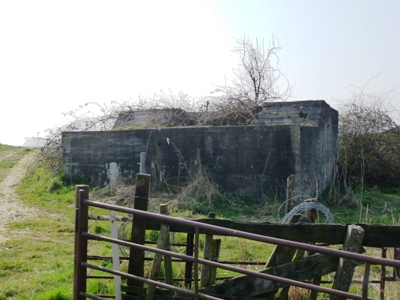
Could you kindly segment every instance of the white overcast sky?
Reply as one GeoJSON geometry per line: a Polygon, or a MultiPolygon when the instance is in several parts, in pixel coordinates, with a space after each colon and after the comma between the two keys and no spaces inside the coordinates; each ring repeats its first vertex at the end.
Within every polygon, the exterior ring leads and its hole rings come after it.
{"type": "MultiPolygon", "coordinates": [[[[45,129],[63,125],[66,121],[61,114],[87,102],[108,103],[113,100],[122,101],[148,95],[160,89],[187,92],[193,95],[207,95],[213,88],[213,84],[222,83],[237,64],[235,54],[231,52],[235,44],[234,37],[247,36],[267,43],[275,34],[282,48],[280,55],[280,68],[294,85],[292,99],[324,99],[337,110],[339,100],[348,98],[350,94],[347,88],[351,85],[362,87],[373,77],[381,74],[368,85],[367,92],[386,91],[400,85],[400,0],[276,0],[152,1],[84,1],[0,0],[0,144],[22,145],[25,137],[45,135],[45,129]]],[[[391,102],[400,109],[400,97],[394,97],[391,102]]]]}

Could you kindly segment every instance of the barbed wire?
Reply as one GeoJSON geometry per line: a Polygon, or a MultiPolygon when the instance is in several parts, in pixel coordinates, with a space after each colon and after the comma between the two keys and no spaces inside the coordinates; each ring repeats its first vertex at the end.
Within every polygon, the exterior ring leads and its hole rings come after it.
{"type": "Polygon", "coordinates": [[[334,217],[333,215],[328,208],[319,202],[303,202],[296,206],[288,213],[281,219],[281,223],[289,223],[290,220],[293,215],[298,214],[305,214],[306,211],[311,210],[317,210],[323,213],[326,217],[326,223],[334,223],[334,217]]]}

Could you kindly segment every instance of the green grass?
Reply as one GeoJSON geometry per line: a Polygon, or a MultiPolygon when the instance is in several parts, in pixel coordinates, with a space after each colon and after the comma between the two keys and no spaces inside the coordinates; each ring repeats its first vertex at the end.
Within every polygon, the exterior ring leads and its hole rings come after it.
{"type": "Polygon", "coordinates": [[[75,187],[72,185],[66,185],[63,181],[61,176],[53,176],[51,172],[43,168],[37,168],[36,170],[24,179],[19,188],[19,191],[23,197],[24,201],[34,205],[39,208],[42,208],[55,213],[64,213],[69,214],[74,207],[75,203],[75,187]]]}
{"type": "MultiPolygon", "coordinates": [[[[72,299],[73,277],[75,198],[75,186],[66,184],[63,176],[54,176],[43,168],[36,168],[34,172],[25,178],[19,187],[18,191],[25,204],[40,209],[40,214],[37,219],[20,222],[14,222],[9,225],[10,232],[25,233],[13,237],[9,240],[0,244],[0,265],[1,282],[0,287],[0,300],[17,299],[72,299]]],[[[111,281],[107,282],[88,280],[88,292],[95,293],[114,293],[114,287],[111,281]]],[[[111,256],[111,245],[102,243],[91,242],[88,247],[92,255],[111,256]]],[[[100,221],[92,221],[89,228],[90,232],[110,236],[110,226],[108,222],[100,221]]],[[[97,214],[99,210],[95,210],[90,213],[97,214]]],[[[100,274],[98,271],[93,274],[100,274]]]]}
{"type": "Polygon", "coordinates": [[[46,217],[41,220],[36,222],[24,222],[12,224],[11,229],[23,230],[29,234],[11,239],[1,245],[0,256],[0,273],[4,274],[0,288],[0,299],[9,299],[13,294],[13,299],[43,299],[38,296],[54,290],[64,290],[66,299],[72,297],[71,289],[73,250],[73,233],[59,229],[63,228],[70,227],[61,220],[54,220],[46,217]],[[65,290],[68,285],[70,290],[65,290]]]}
{"type": "Polygon", "coordinates": [[[400,225],[400,189],[393,188],[380,190],[376,188],[365,188],[362,194],[357,189],[341,195],[341,200],[337,203],[332,203],[329,199],[326,194],[321,197],[320,202],[329,208],[335,217],[335,223],[363,223],[389,225],[400,225]]]}
{"type": "Polygon", "coordinates": [[[18,189],[26,206],[33,206],[40,209],[39,215],[31,221],[14,222],[9,225],[9,240],[0,244],[0,275],[1,279],[0,290],[0,300],[13,299],[72,299],[74,232],[74,187],[61,185],[54,189],[55,184],[60,182],[58,178],[53,178],[49,172],[39,168],[24,180],[18,189]]]}
{"type": "Polygon", "coordinates": [[[0,143],[0,152],[10,150],[14,150],[16,147],[3,144],[0,143]]]}
{"type": "Polygon", "coordinates": [[[9,170],[14,167],[17,162],[24,156],[28,153],[32,151],[31,149],[27,148],[20,147],[16,147],[0,144],[0,157],[2,157],[0,160],[0,181],[2,181],[8,173],[9,170]]]}
{"type": "Polygon", "coordinates": [[[9,169],[13,167],[16,163],[16,161],[11,161],[7,160],[5,161],[1,161],[0,164],[0,168],[3,169],[9,169]]]}

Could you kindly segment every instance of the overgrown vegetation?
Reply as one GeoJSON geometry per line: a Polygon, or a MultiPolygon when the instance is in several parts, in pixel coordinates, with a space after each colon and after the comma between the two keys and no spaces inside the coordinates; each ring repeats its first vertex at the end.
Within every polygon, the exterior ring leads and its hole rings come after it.
{"type": "Polygon", "coordinates": [[[347,177],[347,182],[353,186],[386,187],[400,187],[400,129],[397,123],[393,119],[393,111],[390,111],[386,104],[387,98],[380,95],[371,94],[367,95],[361,93],[353,95],[354,99],[341,110],[339,127],[340,135],[340,143],[339,152],[340,162],[347,177]]]}

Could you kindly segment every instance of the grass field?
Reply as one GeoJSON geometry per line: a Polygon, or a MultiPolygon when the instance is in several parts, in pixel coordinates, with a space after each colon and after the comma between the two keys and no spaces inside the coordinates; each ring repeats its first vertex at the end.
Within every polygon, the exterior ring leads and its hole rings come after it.
{"type": "MultiPolygon", "coordinates": [[[[18,188],[23,204],[40,210],[40,215],[31,220],[11,222],[8,226],[8,240],[0,244],[0,300],[15,299],[42,299],[63,300],[72,298],[74,225],[75,210],[74,186],[65,183],[62,176],[54,176],[43,168],[37,168],[35,172],[29,174],[18,188]]],[[[367,189],[362,195],[356,192],[349,192],[334,201],[326,195],[319,200],[328,207],[334,215],[336,223],[364,222],[369,223],[399,225],[400,219],[400,193],[398,189],[382,190],[376,189],[367,189]]],[[[279,221],[278,216],[283,216],[279,210],[281,204],[273,200],[268,200],[257,206],[247,200],[229,196],[217,201],[227,201],[229,205],[210,206],[206,208],[215,212],[218,218],[227,218],[239,220],[262,221],[279,221]]],[[[266,247],[258,243],[232,238],[223,238],[220,260],[267,261],[273,247],[266,247]]],[[[11,148],[0,145],[0,151],[9,151],[10,155],[0,163],[0,180],[5,177],[19,159],[29,151],[22,148],[11,148]]],[[[184,217],[197,217],[196,212],[185,206],[181,210],[179,202],[165,196],[151,199],[150,206],[151,210],[158,211],[158,203],[170,201],[173,205],[172,213],[184,217]]],[[[108,293],[113,291],[113,283],[93,280],[88,283],[88,292],[99,293],[108,293]]],[[[106,235],[110,235],[109,222],[93,221],[89,230],[106,235]]],[[[92,243],[89,248],[92,254],[111,256],[111,246],[92,243]]],[[[387,283],[386,299],[399,299],[399,285],[387,283]]],[[[113,197],[118,191],[109,189],[92,191],[90,198],[113,197]]],[[[183,277],[183,264],[174,268],[174,277],[183,277]]],[[[147,240],[157,240],[157,232],[148,231],[147,240]]],[[[176,233],[174,237],[176,242],[185,242],[185,236],[176,233]]],[[[371,296],[378,297],[379,291],[371,284],[371,296]]],[[[369,254],[380,256],[379,249],[368,249],[369,254]]],[[[217,276],[229,276],[233,273],[220,270],[217,276]]],[[[360,290],[360,285],[353,284],[352,291],[360,290]]],[[[125,188],[125,192],[133,193],[133,188],[125,188]]],[[[362,267],[358,270],[356,276],[361,276],[362,267]]],[[[375,276],[379,270],[373,269],[375,276]]],[[[256,267],[245,266],[243,267],[256,269],[256,267]]],[[[106,261],[103,265],[110,265],[106,261]]],[[[202,213],[208,213],[204,209],[202,213]]]]}

